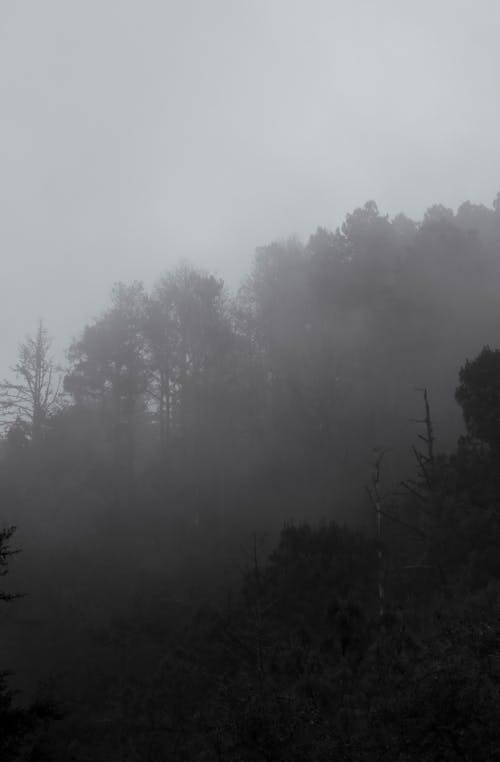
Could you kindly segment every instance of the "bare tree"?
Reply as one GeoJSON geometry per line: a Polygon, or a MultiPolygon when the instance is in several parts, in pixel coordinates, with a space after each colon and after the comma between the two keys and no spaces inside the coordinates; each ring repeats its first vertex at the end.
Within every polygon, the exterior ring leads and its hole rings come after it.
{"type": "Polygon", "coordinates": [[[41,319],[35,337],[28,335],[23,343],[19,346],[17,362],[11,369],[15,376],[15,382],[4,380],[0,385],[0,400],[1,422],[4,427],[11,426],[17,422],[23,425],[32,441],[40,441],[49,418],[60,406],[62,399],[60,376],[60,371],[50,352],[52,341],[41,319]]]}
{"type": "Polygon", "coordinates": [[[372,474],[372,482],[371,487],[366,487],[367,493],[375,513],[377,522],[377,545],[378,567],[378,587],[379,609],[379,616],[383,617],[385,609],[385,595],[384,572],[382,546],[382,518],[388,514],[383,510],[384,498],[380,492],[381,470],[383,459],[388,450],[382,449],[377,452],[373,465],[372,474]]]}

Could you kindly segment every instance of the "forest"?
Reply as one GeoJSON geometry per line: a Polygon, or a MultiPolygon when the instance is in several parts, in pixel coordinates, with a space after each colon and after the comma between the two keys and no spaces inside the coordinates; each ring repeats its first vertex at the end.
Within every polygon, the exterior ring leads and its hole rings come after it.
{"type": "Polygon", "coordinates": [[[9,377],[0,384],[0,762],[162,762],[166,760],[220,762],[495,760],[500,752],[500,193],[490,208],[466,201],[456,210],[432,205],[420,221],[383,215],[373,200],[348,214],[339,229],[318,228],[305,244],[294,236],[257,249],[251,271],[233,293],[219,277],[182,262],[148,289],[140,282],[111,284],[109,305],[73,339],[63,364],[53,355],[50,328],[41,320],[21,342],[9,377]]]}

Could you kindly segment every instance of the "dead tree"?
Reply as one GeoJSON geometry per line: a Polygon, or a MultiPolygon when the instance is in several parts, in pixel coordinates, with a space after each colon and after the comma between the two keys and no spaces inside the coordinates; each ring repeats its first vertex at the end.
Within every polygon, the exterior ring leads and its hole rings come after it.
{"type": "Polygon", "coordinates": [[[435,437],[431,414],[428,392],[426,388],[417,390],[422,392],[424,404],[424,418],[411,420],[415,423],[424,426],[424,433],[418,433],[418,439],[425,444],[423,449],[413,445],[412,450],[416,463],[416,479],[402,480],[403,492],[392,491],[388,494],[381,494],[381,469],[386,450],[379,451],[374,461],[370,486],[366,490],[376,518],[378,553],[378,592],[380,617],[384,614],[386,594],[383,549],[383,520],[385,519],[404,528],[418,541],[422,548],[417,557],[404,564],[404,570],[437,570],[443,587],[447,590],[447,580],[443,564],[433,551],[436,551],[436,540],[442,521],[442,501],[437,476],[437,468],[435,452],[435,437]],[[397,496],[411,497],[417,509],[416,521],[403,515],[396,501],[397,496]]]}
{"type": "Polygon", "coordinates": [[[51,340],[46,329],[40,319],[35,337],[27,336],[25,341],[19,346],[17,363],[11,368],[16,381],[3,381],[0,385],[0,410],[2,414],[1,423],[6,428],[18,423],[26,428],[29,436],[34,443],[41,440],[50,415],[58,410],[62,399],[59,369],[51,355],[51,340]]]}
{"type": "Polygon", "coordinates": [[[375,512],[377,527],[377,544],[378,566],[378,590],[379,612],[380,617],[384,616],[385,606],[385,596],[384,575],[382,545],[382,518],[385,512],[383,508],[383,498],[380,492],[381,467],[383,459],[387,451],[382,449],[378,454],[373,464],[371,486],[366,488],[371,504],[375,512]]]}
{"type": "Polygon", "coordinates": [[[437,568],[443,585],[447,587],[446,576],[443,565],[439,559],[432,559],[431,554],[436,535],[439,531],[442,521],[442,503],[440,489],[438,484],[435,451],[435,437],[430,408],[428,392],[426,388],[416,390],[423,393],[424,409],[425,413],[423,419],[412,419],[413,422],[424,427],[424,434],[418,434],[418,439],[425,444],[422,450],[413,445],[412,450],[417,465],[416,472],[416,479],[408,479],[401,482],[406,494],[414,498],[418,513],[417,518],[418,527],[425,541],[423,551],[418,559],[406,568],[419,569],[437,568]]]}

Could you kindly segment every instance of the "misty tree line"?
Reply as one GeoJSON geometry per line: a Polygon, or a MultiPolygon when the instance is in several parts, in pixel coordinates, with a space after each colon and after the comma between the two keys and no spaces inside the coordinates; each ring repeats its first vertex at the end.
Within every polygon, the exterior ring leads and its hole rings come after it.
{"type": "Polygon", "coordinates": [[[292,238],[257,251],[252,272],[233,296],[216,277],[185,264],[163,276],[149,293],[140,283],[115,285],[108,308],[73,341],[64,370],[52,359],[50,335],[43,324],[21,344],[12,379],[0,385],[4,429],[0,462],[0,497],[9,527],[0,532],[0,602],[30,591],[4,622],[3,642],[34,675],[55,674],[53,698],[18,707],[5,675],[0,672],[0,751],[7,760],[71,759],[272,761],[494,759],[500,747],[497,713],[500,696],[500,565],[499,561],[500,353],[498,346],[500,266],[500,196],[491,209],[466,203],[457,212],[433,206],[419,225],[403,216],[387,219],[372,201],[351,213],[337,232],[319,229],[305,245],[292,238]],[[323,517],[350,524],[293,525],[323,517]],[[12,564],[15,539],[24,547],[20,564],[12,564]],[[264,531],[268,530],[275,548],[268,560],[264,531]],[[6,566],[15,568],[10,586],[6,566]]]}
{"type": "MultiPolygon", "coordinates": [[[[500,205],[498,198],[491,209],[466,203],[455,213],[439,205],[429,209],[420,225],[400,214],[392,220],[380,214],[374,201],[354,211],[334,233],[320,227],[304,246],[295,238],[258,249],[253,268],[236,295],[229,294],[221,280],[185,264],[162,277],[148,294],[141,283],[115,285],[109,306],[97,320],[86,326],[68,352],[69,365],[62,374],[51,359],[49,334],[41,323],[36,335],[21,345],[14,380],[2,384],[2,409],[8,422],[6,447],[38,446],[60,451],[65,472],[94,483],[91,489],[108,504],[123,505],[169,501],[194,518],[201,514],[266,516],[270,488],[276,521],[309,514],[350,516],[360,498],[359,473],[369,473],[373,447],[388,446],[404,454],[413,435],[407,422],[419,404],[414,389],[424,385],[430,389],[442,444],[453,444],[461,422],[452,395],[460,363],[487,343],[495,345],[498,320],[500,205]]],[[[401,468],[402,455],[395,455],[395,471],[401,468]]]]}

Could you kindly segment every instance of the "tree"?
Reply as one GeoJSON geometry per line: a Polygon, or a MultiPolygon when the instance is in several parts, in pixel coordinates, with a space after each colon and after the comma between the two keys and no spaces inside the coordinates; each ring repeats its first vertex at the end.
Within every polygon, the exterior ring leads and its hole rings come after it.
{"type": "MultiPolygon", "coordinates": [[[[18,762],[22,759],[38,759],[39,743],[41,738],[38,731],[45,722],[56,717],[53,706],[46,702],[36,702],[28,706],[21,706],[15,703],[15,692],[9,688],[7,681],[10,672],[0,671],[0,759],[4,762],[18,762]],[[22,751],[26,752],[26,756],[19,756],[22,751]]],[[[8,572],[9,559],[19,551],[11,549],[10,542],[16,528],[11,526],[0,530],[0,577],[4,577],[8,572]]],[[[0,589],[0,602],[8,602],[20,596],[0,589]]]]}
{"type": "MultiPolygon", "coordinates": [[[[8,565],[9,559],[18,551],[12,550],[9,543],[15,531],[15,527],[8,527],[0,530],[0,576],[3,577],[8,573],[8,565]]],[[[0,590],[0,601],[10,601],[16,596],[10,593],[0,590]]]]}
{"type": "Polygon", "coordinates": [[[226,361],[231,345],[231,330],[223,281],[183,264],[176,271],[161,278],[149,303],[149,320],[147,326],[150,366],[152,373],[152,393],[158,404],[158,417],[160,422],[162,446],[164,450],[170,427],[174,427],[183,439],[195,428],[206,422],[208,410],[214,409],[216,392],[222,384],[226,361]]]}
{"type": "Polygon", "coordinates": [[[11,368],[16,378],[16,382],[4,381],[0,386],[0,406],[3,413],[3,424],[10,427],[15,424],[17,428],[24,430],[34,444],[42,439],[51,415],[59,409],[62,401],[60,382],[58,377],[59,369],[50,353],[52,341],[41,319],[35,336],[28,335],[25,341],[19,347],[17,364],[11,368]]]}
{"type": "Polygon", "coordinates": [[[465,425],[470,436],[489,445],[493,452],[500,452],[500,350],[492,350],[489,346],[485,346],[477,357],[473,361],[467,360],[459,374],[460,383],[455,392],[456,399],[462,409],[465,425]]]}
{"type": "Polygon", "coordinates": [[[129,501],[133,491],[136,447],[136,436],[139,414],[144,411],[149,382],[149,370],[147,364],[144,331],[147,298],[141,283],[135,282],[128,286],[119,282],[113,289],[111,307],[91,325],[86,326],[81,337],[71,348],[69,354],[72,366],[64,381],[65,390],[71,394],[76,403],[90,409],[97,409],[112,446],[113,455],[115,499],[120,504],[126,496],[129,501]]]}

